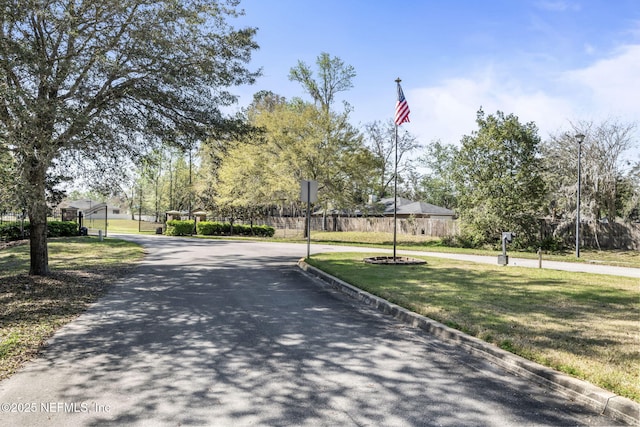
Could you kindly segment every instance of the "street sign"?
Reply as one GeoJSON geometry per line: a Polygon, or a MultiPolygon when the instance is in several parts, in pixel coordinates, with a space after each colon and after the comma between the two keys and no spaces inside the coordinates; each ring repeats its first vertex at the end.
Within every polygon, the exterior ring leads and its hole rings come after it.
{"type": "Polygon", "coordinates": [[[317,201],[318,183],[317,181],[301,180],[300,183],[301,190],[300,193],[301,200],[307,204],[307,223],[306,227],[307,243],[307,258],[311,257],[310,256],[310,243],[311,227],[311,223],[310,219],[311,213],[310,205],[317,201]]]}
{"type": "Polygon", "coordinates": [[[313,203],[317,202],[318,196],[318,182],[310,180],[300,180],[300,198],[302,202],[313,203]]]}

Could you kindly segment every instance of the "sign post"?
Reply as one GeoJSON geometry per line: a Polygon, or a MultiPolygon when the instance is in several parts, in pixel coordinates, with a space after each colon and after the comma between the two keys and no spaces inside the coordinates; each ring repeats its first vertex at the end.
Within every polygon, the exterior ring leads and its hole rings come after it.
{"type": "Polygon", "coordinates": [[[300,182],[301,193],[300,191],[301,201],[308,203],[307,204],[307,227],[306,225],[307,233],[307,258],[311,257],[310,256],[310,236],[311,232],[310,227],[311,223],[310,218],[310,205],[317,201],[318,181],[302,180],[300,182]]]}

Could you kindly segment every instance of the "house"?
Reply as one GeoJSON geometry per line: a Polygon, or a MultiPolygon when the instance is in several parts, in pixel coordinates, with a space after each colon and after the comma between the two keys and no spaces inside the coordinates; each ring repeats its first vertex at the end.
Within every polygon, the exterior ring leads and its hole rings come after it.
{"type": "MultiPolygon", "coordinates": [[[[424,202],[417,202],[405,198],[397,197],[398,205],[397,218],[407,218],[411,217],[418,218],[424,218],[448,220],[452,220],[456,218],[456,213],[452,210],[434,205],[424,202]]],[[[371,198],[366,211],[358,210],[351,212],[340,210],[332,210],[326,211],[318,206],[311,216],[353,217],[376,216],[390,217],[394,215],[394,198],[385,198],[375,202],[371,198]]]]}
{"type": "Polygon", "coordinates": [[[84,218],[91,219],[105,219],[106,216],[111,219],[127,219],[131,217],[128,209],[123,209],[119,206],[98,202],[91,200],[65,200],[56,207],[62,213],[65,220],[75,220],[67,215],[71,214],[76,217],[78,212],[82,212],[84,218]]]}
{"type": "MultiPolygon", "coordinates": [[[[455,219],[456,213],[452,210],[423,202],[413,201],[405,198],[397,197],[397,218],[407,218],[411,216],[419,218],[444,219],[455,219]]],[[[394,216],[394,198],[384,198],[377,203],[385,208],[382,213],[383,216],[394,216]]]]}

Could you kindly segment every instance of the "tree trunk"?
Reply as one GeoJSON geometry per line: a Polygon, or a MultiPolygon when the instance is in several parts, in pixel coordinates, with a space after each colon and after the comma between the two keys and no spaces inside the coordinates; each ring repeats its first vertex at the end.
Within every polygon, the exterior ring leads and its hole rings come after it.
{"type": "Polygon", "coordinates": [[[134,205],[135,195],[134,193],[135,183],[132,187],[131,192],[131,196],[128,201],[129,210],[131,215],[131,220],[134,221],[135,219],[134,205]]]}
{"type": "Polygon", "coordinates": [[[29,274],[32,275],[44,276],[49,274],[48,259],[47,234],[46,213],[45,209],[45,217],[44,221],[39,219],[32,215],[30,215],[30,269],[29,274]]]}
{"type": "Polygon", "coordinates": [[[47,238],[47,208],[45,190],[44,186],[46,171],[40,170],[45,167],[41,164],[37,164],[31,172],[30,183],[32,192],[30,199],[29,219],[30,223],[30,267],[29,274],[32,275],[44,276],[49,274],[47,238]]]}

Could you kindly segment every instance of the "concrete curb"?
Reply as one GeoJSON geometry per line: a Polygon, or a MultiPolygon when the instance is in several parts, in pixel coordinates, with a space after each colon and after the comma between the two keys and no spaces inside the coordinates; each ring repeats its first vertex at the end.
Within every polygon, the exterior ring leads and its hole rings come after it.
{"type": "Polygon", "coordinates": [[[484,358],[509,371],[540,385],[558,392],[571,399],[590,407],[599,413],[630,425],[640,425],[640,404],[595,386],[585,381],[580,380],[535,363],[433,320],[410,311],[351,285],[312,266],[300,259],[297,266],[304,271],[322,280],[333,288],[359,301],[414,327],[417,327],[439,338],[457,343],[473,354],[484,358]]]}

